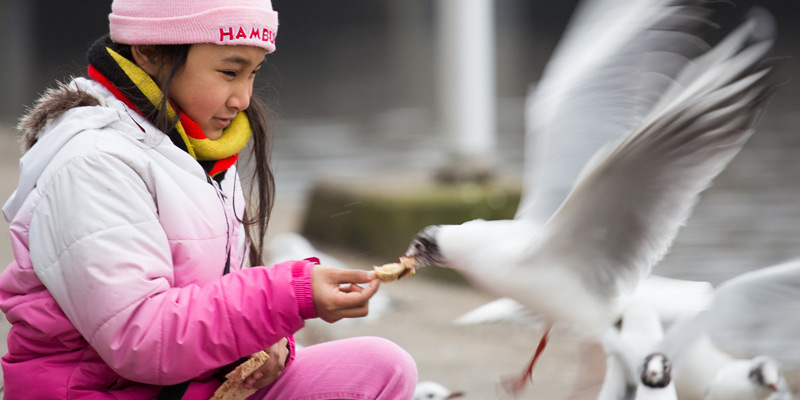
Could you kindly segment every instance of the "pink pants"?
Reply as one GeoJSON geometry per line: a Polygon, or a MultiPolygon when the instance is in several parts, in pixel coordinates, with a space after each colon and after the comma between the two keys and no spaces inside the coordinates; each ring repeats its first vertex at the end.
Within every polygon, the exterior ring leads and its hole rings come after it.
{"type": "Polygon", "coordinates": [[[403,400],[411,400],[417,381],[417,369],[414,361],[408,353],[389,340],[376,337],[358,337],[323,343],[299,349],[293,362],[272,385],[265,388],[248,398],[252,400],[312,400],[335,399],[403,400]]]}

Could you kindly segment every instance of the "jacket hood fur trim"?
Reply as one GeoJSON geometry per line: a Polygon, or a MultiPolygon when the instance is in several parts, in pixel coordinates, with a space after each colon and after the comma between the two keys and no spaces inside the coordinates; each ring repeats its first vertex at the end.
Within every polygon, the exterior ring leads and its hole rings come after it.
{"type": "Polygon", "coordinates": [[[102,104],[101,100],[80,88],[71,86],[60,81],[55,88],[49,88],[35,103],[25,115],[21,117],[16,128],[21,134],[20,140],[22,152],[25,152],[31,148],[39,138],[39,134],[43,131],[55,120],[69,110],[77,107],[92,106],[97,106],[102,104]]]}

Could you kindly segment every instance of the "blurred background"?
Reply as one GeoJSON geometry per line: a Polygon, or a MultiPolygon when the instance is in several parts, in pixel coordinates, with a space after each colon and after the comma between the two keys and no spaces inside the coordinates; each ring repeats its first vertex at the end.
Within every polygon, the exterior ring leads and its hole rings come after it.
{"type": "MultiPolygon", "coordinates": [[[[444,40],[444,22],[459,2],[444,7],[442,0],[272,0],[281,18],[276,50],[258,77],[259,94],[278,114],[274,156],[278,200],[268,236],[302,230],[310,193],[320,183],[342,182],[375,190],[404,185],[412,191],[416,182],[430,182],[437,171],[459,158],[452,134],[447,132],[448,99],[454,96],[447,84],[451,68],[461,68],[448,59],[457,43],[444,40]]],[[[778,39],[773,54],[788,59],[780,68],[786,82],[770,105],[757,134],[706,194],[665,260],[655,268],[659,274],[677,278],[703,280],[717,284],[740,273],[800,255],[800,131],[798,71],[800,2],[783,0],[737,1],[721,5],[714,19],[721,27],[707,39],[712,42],[737,24],[749,8],[762,5],[773,13],[778,23],[778,39]]],[[[375,334],[391,338],[412,352],[420,368],[420,379],[433,379],[467,392],[467,398],[495,398],[498,375],[518,373],[533,350],[540,334],[534,328],[512,326],[452,327],[452,319],[492,298],[463,284],[426,279],[421,272],[419,277],[384,287],[397,306],[395,315],[375,324],[340,326],[338,331],[310,326],[309,342],[356,334],[375,334]]],[[[484,21],[490,24],[460,38],[476,44],[468,62],[484,66],[485,81],[475,83],[485,90],[483,120],[488,128],[479,162],[498,179],[514,182],[522,174],[523,106],[528,86],[537,81],[574,8],[575,0],[484,0],[484,21]]],[[[85,51],[92,41],[106,33],[110,1],[0,0],[0,137],[3,157],[0,166],[0,196],[5,200],[15,188],[19,152],[13,127],[22,112],[54,81],[85,74],[85,51]]],[[[546,394],[552,398],[592,398],[605,365],[597,349],[556,341],[542,362],[531,396],[546,394]]],[[[358,268],[390,262],[368,250],[316,241],[314,245],[358,268]]],[[[11,262],[8,240],[0,242],[0,263],[11,262]]]]}

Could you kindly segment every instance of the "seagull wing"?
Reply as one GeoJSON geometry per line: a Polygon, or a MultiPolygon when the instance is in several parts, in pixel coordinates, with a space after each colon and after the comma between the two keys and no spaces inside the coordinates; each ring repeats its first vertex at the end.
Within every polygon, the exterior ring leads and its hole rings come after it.
{"type": "Polygon", "coordinates": [[[622,338],[619,331],[614,327],[610,327],[600,338],[605,353],[607,357],[606,363],[607,367],[606,373],[602,387],[601,392],[604,393],[604,398],[624,398],[623,394],[628,391],[630,386],[635,386],[638,381],[638,373],[637,368],[643,363],[643,356],[634,350],[630,343],[622,338]]]}
{"type": "MultiPolygon", "coordinates": [[[[660,317],[662,325],[670,325],[682,319],[693,316],[703,310],[710,308],[713,301],[714,288],[710,283],[669,278],[657,275],[651,275],[642,281],[631,297],[630,304],[652,307],[660,317]]],[[[461,325],[482,324],[502,322],[508,322],[519,325],[532,326],[539,326],[543,321],[543,317],[515,300],[507,297],[502,297],[478,307],[458,317],[453,323],[461,325]]]]}
{"type": "Polygon", "coordinates": [[[580,171],[598,150],[619,140],[639,124],[690,59],[708,50],[709,46],[697,35],[711,24],[703,18],[711,12],[695,0],[586,0],[579,4],[563,36],[545,68],[541,81],[529,90],[525,110],[526,139],[523,193],[515,219],[530,221],[538,229],[547,221],[571,191],[580,171]]]}
{"type": "Polygon", "coordinates": [[[647,305],[654,308],[660,317],[662,324],[669,326],[678,321],[695,315],[701,311],[710,308],[713,303],[714,289],[710,282],[684,280],[664,277],[657,275],[650,275],[638,285],[630,300],[630,304],[641,305],[647,305]]]}
{"type": "Polygon", "coordinates": [[[344,269],[350,269],[350,267],[342,261],[331,255],[318,250],[307,238],[296,232],[284,232],[274,236],[267,241],[266,247],[268,258],[266,265],[273,265],[283,261],[294,260],[300,260],[312,257],[319,258],[321,266],[322,265],[344,269]]]}
{"type": "Polygon", "coordinates": [[[707,50],[709,46],[696,35],[709,24],[703,17],[711,11],[698,5],[699,1],[679,0],[597,0],[581,2],[536,86],[531,88],[526,105],[526,139],[523,195],[516,217],[533,220],[541,226],[566,198],[582,168],[599,149],[608,143],[617,141],[636,126],[659,99],[660,95],[691,58],[707,50]]]}
{"type": "Polygon", "coordinates": [[[720,348],[736,357],[752,357],[758,355],[769,355],[789,365],[800,368],[800,348],[797,344],[798,332],[800,332],[800,259],[795,259],[778,265],[749,272],[728,280],[718,288],[715,298],[715,303],[709,315],[708,330],[711,340],[720,348]]]}
{"type": "Polygon", "coordinates": [[[750,135],[773,89],[768,68],[759,66],[771,44],[771,40],[755,40],[754,32],[772,20],[755,16],[740,28],[748,34],[742,35],[736,52],[718,53],[719,57],[709,60],[707,68],[682,85],[681,90],[669,91],[672,97],[662,99],[641,124],[615,145],[603,150],[589,162],[565,201],[543,228],[537,245],[539,261],[564,266],[583,279],[584,286],[598,298],[612,301],[623,293],[630,293],[642,278],[648,275],[653,265],[663,257],[679,228],[685,223],[701,193],[739,151],[750,135]]]}
{"type": "MultiPolygon", "coordinates": [[[[300,260],[313,257],[318,259],[321,265],[343,269],[353,269],[343,261],[332,255],[318,249],[304,236],[295,232],[283,232],[269,239],[266,244],[267,256],[266,265],[271,265],[290,260],[300,260]]],[[[374,321],[389,313],[396,305],[390,296],[384,292],[378,292],[371,298],[369,314],[365,318],[347,319],[341,322],[347,324],[374,321]]]]}
{"type": "Polygon", "coordinates": [[[507,297],[503,297],[487,303],[464,314],[457,318],[454,323],[458,325],[467,325],[491,323],[508,322],[518,325],[531,326],[539,327],[543,322],[542,317],[516,301],[507,297]]]}

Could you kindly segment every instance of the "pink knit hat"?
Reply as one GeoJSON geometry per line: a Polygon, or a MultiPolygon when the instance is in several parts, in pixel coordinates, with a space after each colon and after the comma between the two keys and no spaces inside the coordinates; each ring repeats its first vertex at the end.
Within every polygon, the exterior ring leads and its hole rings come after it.
{"type": "Polygon", "coordinates": [[[278,25],[278,14],[272,9],[270,0],[114,0],[111,7],[112,11],[109,17],[110,36],[113,41],[130,45],[141,44],[181,44],[210,43],[228,45],[250,45],[265,48],[269,54],[275,50],[275,41],[278,25]]]}

